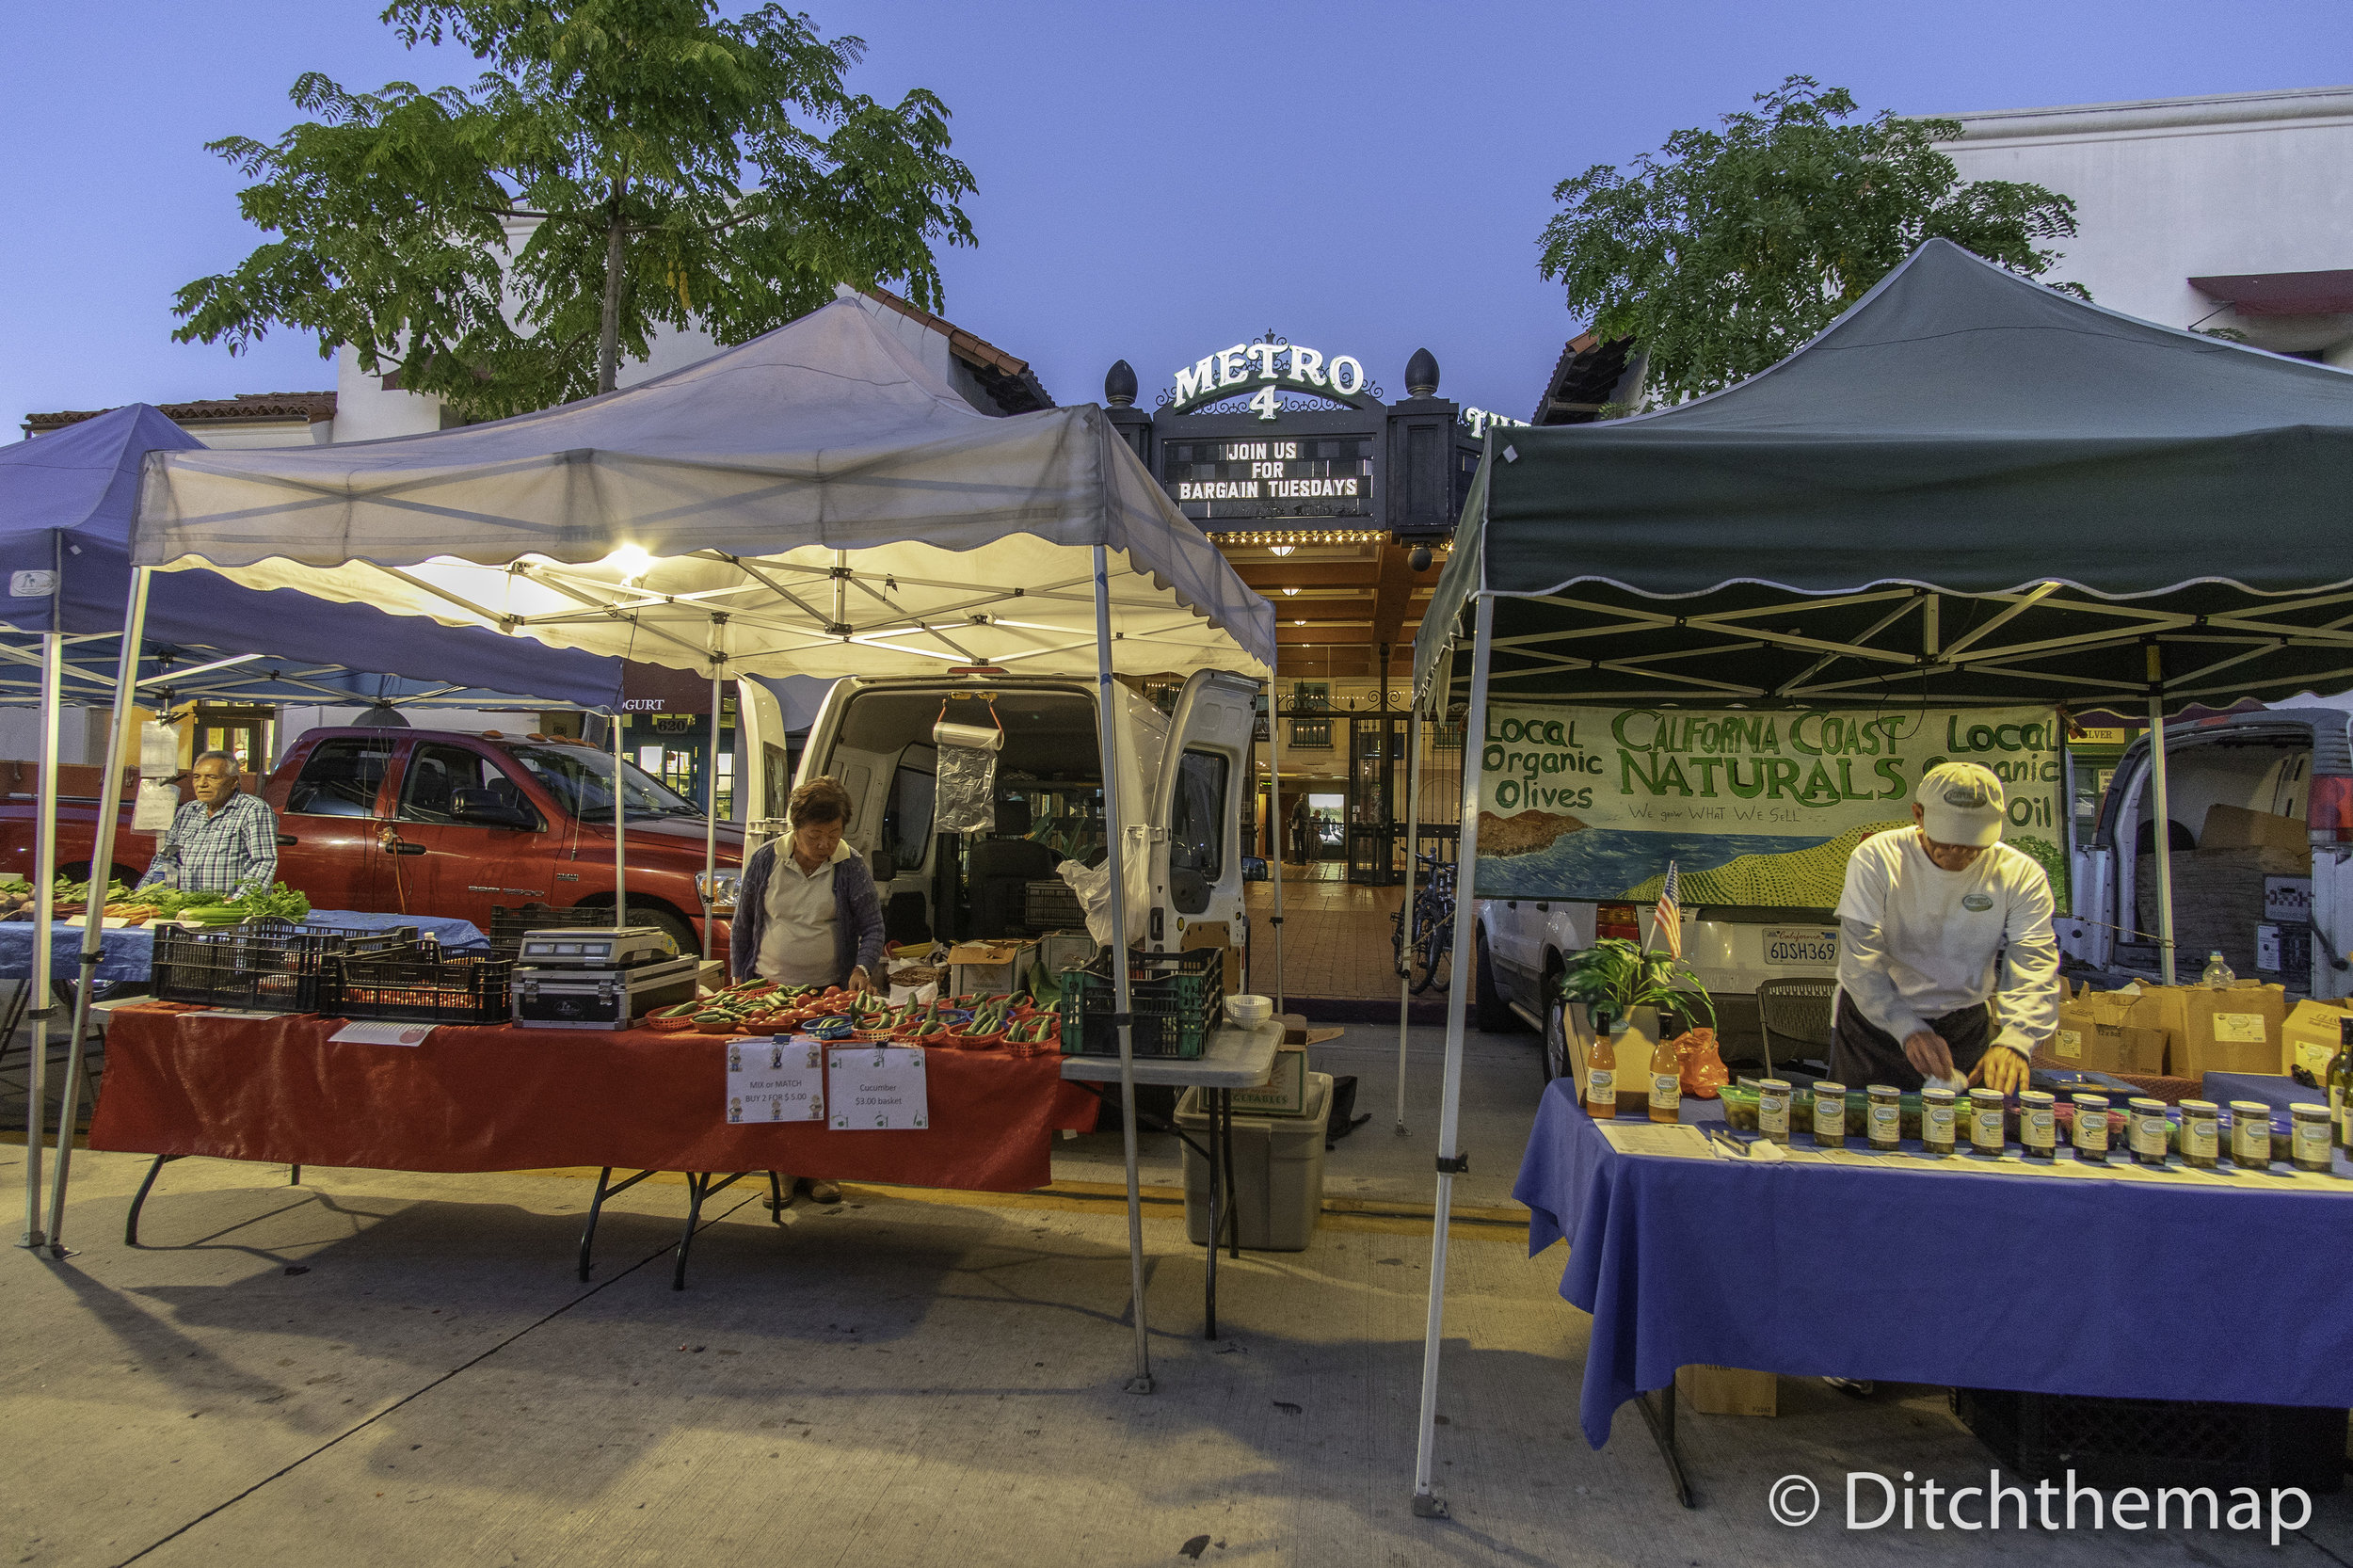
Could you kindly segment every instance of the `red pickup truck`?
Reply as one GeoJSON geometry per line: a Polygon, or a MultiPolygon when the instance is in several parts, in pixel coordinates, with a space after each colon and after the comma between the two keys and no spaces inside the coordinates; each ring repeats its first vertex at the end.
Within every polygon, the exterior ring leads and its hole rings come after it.
{"type": "MultiPolygon", "coordinates": [[[[488,929],[491,908],[537,902],[560,907],[613,904],[613,757],[579,742],[545,736],[376,728],[317,728],[300,735],[267,781],[248,780],[278,814],[279,879],[306,893],[315,907],[455,916],[488,929]]],[[[623,761],[630,920],[668,929],[684,952],[699,950],[705,822],[700,807],[623,761]]],[[[95,814],[93,799],[60,801],[57,863],[77,879],[87,874],[95,814]]],[[[0,866],[23,875],[32,871],[35,804],[21,797],[0,803],[0,866]]],[[[131,831],[126,806],[113,857],[117,878],[135,882],[152,856],[153,835],[131,831]]],[[[718,865],[735,871],[743,856],[743,829],[724,822],[718,826],[718,865]]],[[[728,921],[714,921],[712,952],[727,953],[728,921]]]]}

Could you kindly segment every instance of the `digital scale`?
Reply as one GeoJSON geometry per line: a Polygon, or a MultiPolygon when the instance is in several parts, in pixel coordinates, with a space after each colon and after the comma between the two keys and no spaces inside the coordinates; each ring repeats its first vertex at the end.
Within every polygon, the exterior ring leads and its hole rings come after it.
{"type": "Polygon", "coordinates": [[[698,958],[678,955],[673,938],[654,926],[623,926],[531,931],[523,935],[511,983],[512,1018],[520,1028],[624,1030],[648,1011],[691,1000],[697,995],[698,958]]]}

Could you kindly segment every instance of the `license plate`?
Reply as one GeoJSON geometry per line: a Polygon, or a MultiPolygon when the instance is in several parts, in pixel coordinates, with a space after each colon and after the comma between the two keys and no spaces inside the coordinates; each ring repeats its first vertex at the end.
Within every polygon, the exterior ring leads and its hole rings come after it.
{"type": "Polygon", "coordinates": [[[1764,962],[1769,967],[1810,967],[1834,968],[1838,961],[1837,931],[1828,928],[1768,928],[1763,932],[1764,962]]]}

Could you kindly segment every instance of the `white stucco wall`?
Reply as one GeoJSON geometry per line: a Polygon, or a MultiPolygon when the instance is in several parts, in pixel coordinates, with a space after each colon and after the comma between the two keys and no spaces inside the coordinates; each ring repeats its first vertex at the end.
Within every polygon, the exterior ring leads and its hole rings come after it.
{"type": "Polygon", "coordinates": [[[2353,267],[2353,86],[2136,103],[1962,113],[1963,137],[1944,147],[1966,178],[2032,182],[2075,199],[2079,229],[2051,278],[2083,282],[2098,303],[2169,326],[2236,327],[2259,345],[2281,350],[2322,350],[2329,362],[2353,366],[2353,317],[2240,318],[2187,284],[2192,276],[2333,270],[2353,267]]]}

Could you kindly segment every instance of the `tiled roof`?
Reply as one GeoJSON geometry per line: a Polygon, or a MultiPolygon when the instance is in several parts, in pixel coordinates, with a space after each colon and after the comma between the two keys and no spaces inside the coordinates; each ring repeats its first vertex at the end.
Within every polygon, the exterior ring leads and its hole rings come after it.
{"type": "MultiPolygon", "coordinates": [[[[210,399],[158,405],[165,417],[184,425],[216,423],[301,420],[313,424],[335,417],[337,393],[326,391],[248,393],[224,399],[210,399]]],[[[51,432],[112,410],[67,410],[27,415],[22,424],[27,436],[51,432]]]]}
{"type": "Polygon", "coordinates": [[[1604,341],[1591,331],[1568,341],[1530,422],[1541,426],[1592,423],[1625,382],[1635,345],[1632,337],[1604,341]]]}
{"type": "Polygon", "coordinates": [[[870,298],[945,336],[955,358],[967,365],[1005,415],[1052,408],[1055,405],[1024,360],[877,286],[861,291],[870,298]]]}

